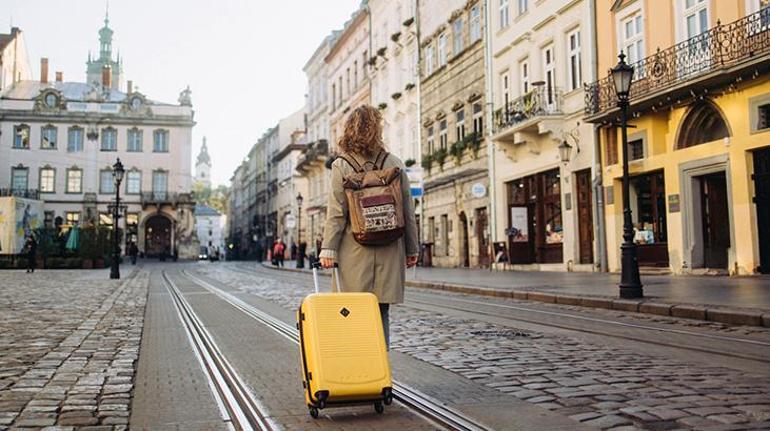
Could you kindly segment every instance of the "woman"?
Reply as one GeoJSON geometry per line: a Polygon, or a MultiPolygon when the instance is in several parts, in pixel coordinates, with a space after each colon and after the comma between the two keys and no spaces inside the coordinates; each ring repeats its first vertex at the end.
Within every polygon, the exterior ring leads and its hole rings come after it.
{"type": "MultiPolygon", "coordinates": [[[[331,188],[328,203],[320,261],[323,268],[329,268],[338,262],[342,289],[347,292],[372,292],[378,297],[386,342],[389,346],[389,305],[403,302],[405,275],[405,269],[416,264],[419,253],[415,213],[408,180],[403,162],[392,154],[388,154],[382,168],[397,167],[401,169],[401,183],[403,200],[404,234],[401,238],[387,245],[377,246],[367,246],[359,244],[352,235],[345,193],[343,189],[343,177],[356,171],[344,159],[338,158],[332,163],[331,188]]],[[[363,105],[354,110],[347,119],[342,137],[339,143],[339,149],[362,166],[372,167],[379,153],[384,150],[380,112],[372,106],[363,105]]]]}

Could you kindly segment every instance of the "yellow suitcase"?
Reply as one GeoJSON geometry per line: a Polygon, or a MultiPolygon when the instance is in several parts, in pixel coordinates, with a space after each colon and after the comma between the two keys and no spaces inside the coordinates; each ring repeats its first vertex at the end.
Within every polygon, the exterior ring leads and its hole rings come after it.
{"type": "MultiPolygon", "coordinates": [[[[307,406],[312,417],[317,418],[319,409],[334,406],[373,403],[376,411],[382,414],[385,405],[392,403],[392,385],[390,368],[377,298],[372,293],[319,293],[318,276],[318,263],[312,265],[316,293],[308,295],[302,302],[297,314],[297,325],[300,337],[301,368],[307,406]]],[[[339,277],[335,267],[334,272],[339,286],[339,277]]]]}

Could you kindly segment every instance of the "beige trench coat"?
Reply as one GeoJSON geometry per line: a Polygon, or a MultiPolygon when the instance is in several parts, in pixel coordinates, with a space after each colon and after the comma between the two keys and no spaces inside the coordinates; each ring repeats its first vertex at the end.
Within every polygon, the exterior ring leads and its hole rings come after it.
{"type": "MultiPolygon", "coordinates": [[[[345,160],[339,158],[332,164],[331,187],[328,202],[321,257],[334,259],[339,265],[342,291],[349,292],[373,292],[381,303],[403,303],[405,275],[405,260],[407,255],[418,256],[419,250],[417,228],[413,200],[411,196],[409,182],[403,162],[390,153],[384,163],[384,168],[399,167],[402,172],[401,184],[404,201],[403,207],[405,224],[405,231],[402,238],[386,246],[365,246],[357,243],[353,237],[349,220],[347,200],[342,185],[343,176],[356,172],[345,160]]],[[[355,159],[363,166],[366,159],[356,154],[355,159]]],[[[368,161],[374,161],[372,156],[368,161]]],[[[371,167],[369,162],[367,169],[371,167]]]]}

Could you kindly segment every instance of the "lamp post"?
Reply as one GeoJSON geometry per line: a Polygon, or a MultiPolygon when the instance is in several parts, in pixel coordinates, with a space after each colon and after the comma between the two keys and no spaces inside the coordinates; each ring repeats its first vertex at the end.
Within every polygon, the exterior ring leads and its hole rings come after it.
{"type": "Polygon", "coordinates": [[[298,242],[297,249],[297,253],[296,268],[304,268],[304,255],[306,250],[301,238],[301,218],[303,198],[301,194],[298,192],[296,199],[298,207],[297,226],[297,236],[298,242]]]}
{"type": "Polygon", "coordinates": [[[623,169],[622,199],[623,203],[623,237],[624,241],[621,247],[621,281],[619,287],[620,298],[643,298],[643,290],[640,278],[636,245],[633,241],[634,236],[630,203],[630,190],[627,127],[627,120],[630,88],[633,80],[634,68],[625,62],[625,54],[621,51],[618,64],[611,71],[611,75],[615,89],[621,114],[622,153],[623,169]]]}
{"type": "Polygon", "coordinates": [[[122,164],[118,158],[116,162],[113,166],[113,176],[115,187],[116,196],[113,211],[113,255],[111,264],[110,279],[119,279],[120,277],[119,267],[120,251],[118,225],[120,206],[120,187],[125,171],[122,164]]]}
{"type": "Polygon", "coordinates": [[[571,153],[572,147],[565,139],[558,147],[559,154],[561,162],[565,164],[569,163],[571,158],[571,153]]]}

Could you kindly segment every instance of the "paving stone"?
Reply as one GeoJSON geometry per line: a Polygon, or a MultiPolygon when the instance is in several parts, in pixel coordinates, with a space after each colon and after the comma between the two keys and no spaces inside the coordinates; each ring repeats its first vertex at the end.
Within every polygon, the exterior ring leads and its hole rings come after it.
{"type": "Polygon", "coordinates": [[[632,424],[632,420],[616,415],[606,415],[584,422],[588,425],[604,429],[609,428],[615,427],[623,425],[627,425],[632,424]]]}

